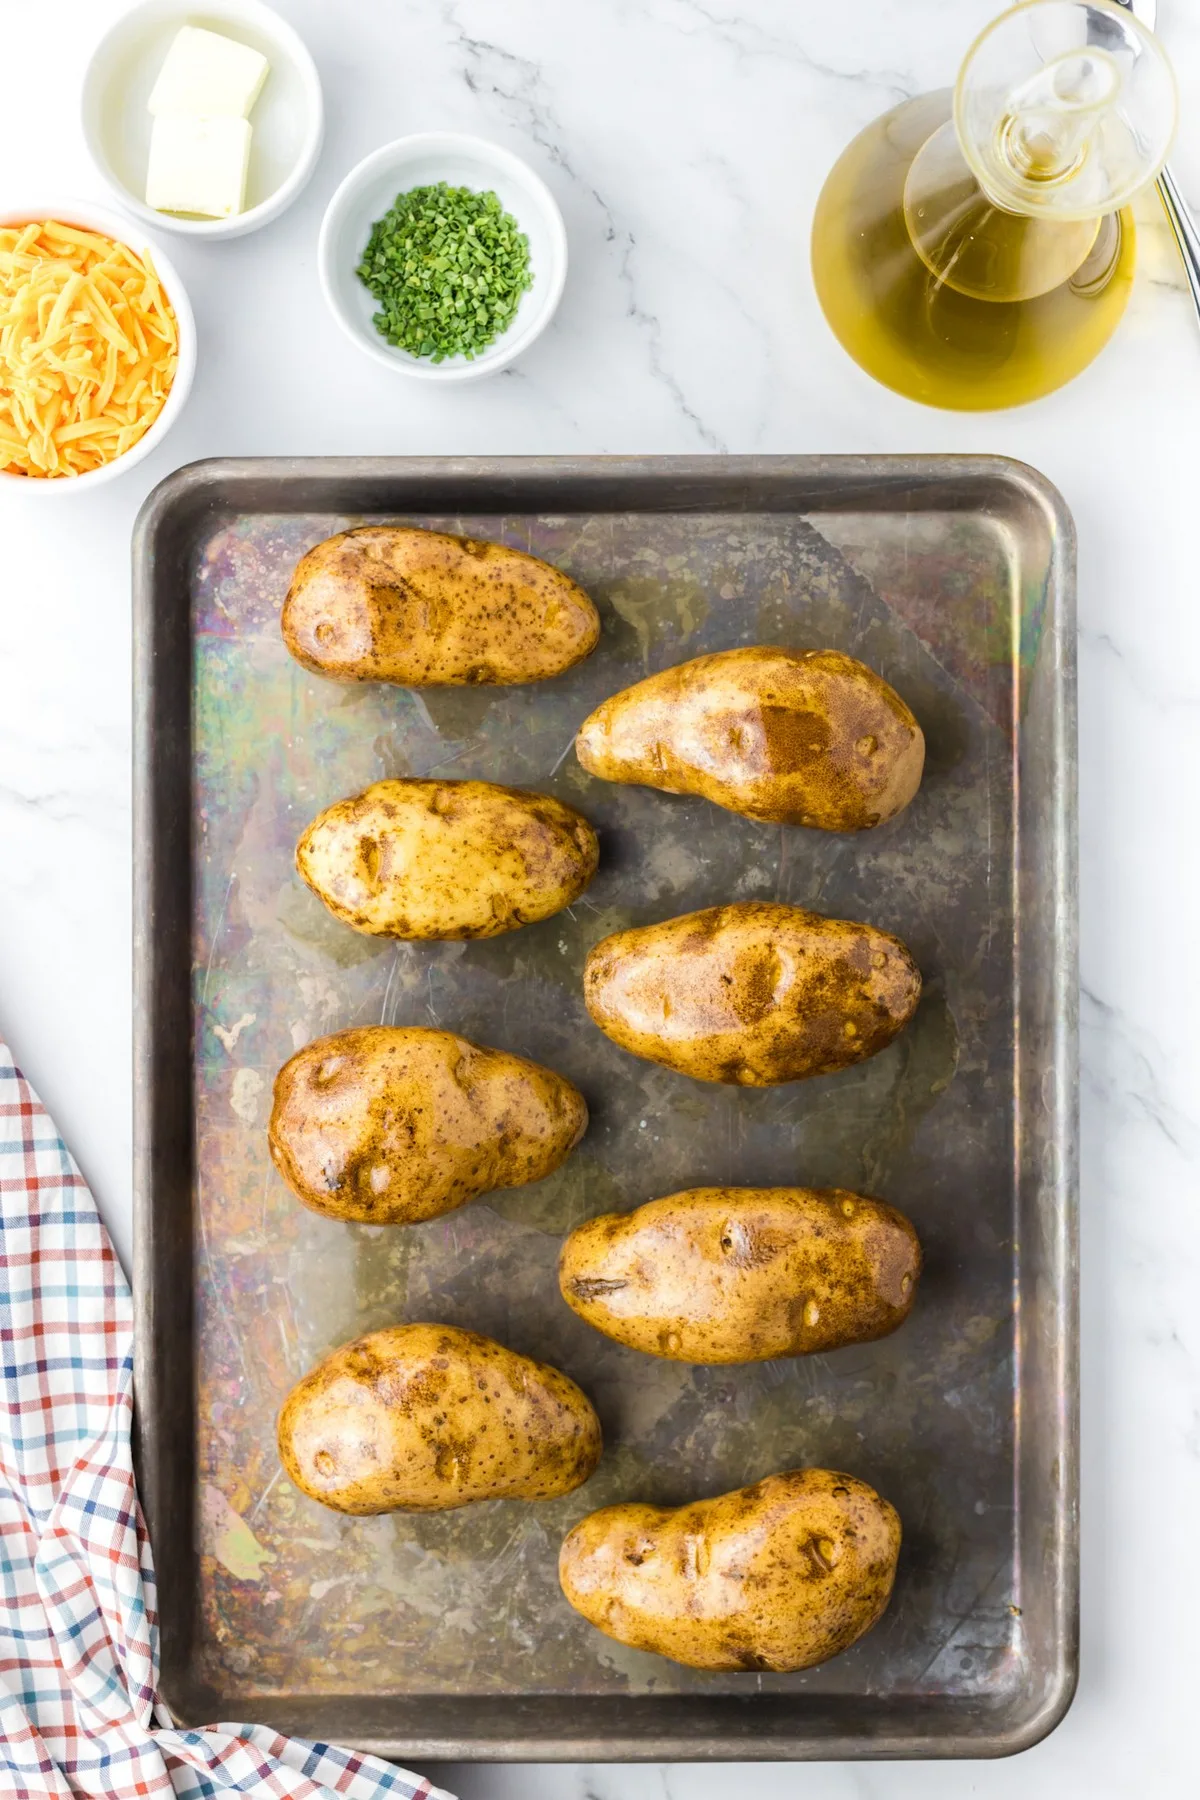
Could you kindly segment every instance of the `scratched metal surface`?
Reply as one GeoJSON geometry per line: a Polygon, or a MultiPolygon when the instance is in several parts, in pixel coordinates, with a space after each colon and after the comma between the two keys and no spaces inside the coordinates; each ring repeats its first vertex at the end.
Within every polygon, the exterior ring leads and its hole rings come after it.
{"type": "Polygon", "coordinates": [[[972,1699],[1010,1693],[1022,1659],[1014,1321],[1016,1183],[1014,824],[1018,719],[1038,653],[1047,574],[986,511],[848,509],[804,516],[784,511],[406,517],[408,521],[518,544],[563,567],[594,596],[605,621],[600,649],[581,668],[536,689],[413,691],[327,685],[288,658],[278,632],[279,605],[296,558],[313,543],[367,515],[248,513],[196,531],[190,557],[193,663],[194,1332],[199,1543],[195,1675],[202,1686],[270,1718],[272,1698],[320,1696],[788,1694],[972,1699]],[[692,1184],[838,1183],[881,1195],[913,1217],[927,1264],[911,1320],[891,1339],[829,1355],[743,1368],[697,1369],[641,1357],[593,1333],[560,1302],[553,1272],[562,1235],[581,1219],[692,1184]],[[894,1599],[880,1626],[841,1658],[801,1675],[702,1675],[612,1643],[571,1612],[556,1587],[558,1541],[587,1510],[630,1497],[671,1504],[809,1462],[865,1476],[899,1508],[905,1537],[894,1599]],[[462,1323],[564,1368],[593,1396],[606,1431],[604,1461],[586,1488],[552,1504],[493,1503],[438,1515],[346,1519],[302,1497],[278,1471],[273,1418],[287,1387],[327,1349],[363,1331],[410,1318],[462,1323]],[[344,1226],[303,1210],[271,1167],[264,1134],[274,1072],[299,1044],[341,1026],[373,1022],[438,1024],[542,1060],[579,1084],[592,1110],[588,1137],[558,1174],[411,1229],[344,1226]],[[759,1093],[698,1084],[625,1055],[589,1024],[579,990],[585,952],[608,931],[725,900],[769,897],[887,927],[909,943],[926,977],[919,1014],[894,1046],[858,1070],[759,1093]],[[570,750],[575,726],[600,699],[650,671],[704,651],[758,641],[836,646],[862,657],[892,682],[920,717],[930,748],[922,792],[898,820],[853,839],[760,825],[692,800],[604,784],[585,775],[570,750]],[[577,806],[601,832],[602,868],[585,898],[560,916],[483,944],[397,945],[360,936],[329,917],[291,869],[295,837],[319,807],[382,776],[435,772],[535,786],[577,806]]]}

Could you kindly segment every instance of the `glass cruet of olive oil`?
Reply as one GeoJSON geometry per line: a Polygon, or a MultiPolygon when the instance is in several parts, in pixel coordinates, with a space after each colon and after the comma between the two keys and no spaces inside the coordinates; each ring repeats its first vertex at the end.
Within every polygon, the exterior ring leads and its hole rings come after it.
{"type": "Polygon", "coordinates": [[[1018,405],[1054,390],[1085,368],[1113,334],[1130,296],[1136,249],[1130,202],[1158,174],[1171,144],[1178,109],[1173,74],[1156,39],[1126,11],[1107,0],[1029,0],[997,17],[969,50],[955,88],[908,100],[867,127],[836,163],[817,202],[812,245],[814,278],[821,307],[844,348],[872,377],[911,398],[945,408],[980,410],[1018,405]]]}

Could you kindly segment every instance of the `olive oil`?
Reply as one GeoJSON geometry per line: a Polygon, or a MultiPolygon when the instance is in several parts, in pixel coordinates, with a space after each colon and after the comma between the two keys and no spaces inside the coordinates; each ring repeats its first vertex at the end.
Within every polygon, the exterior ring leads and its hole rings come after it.
{"type": "Polygon", "coordinates": [[[1157,41],[1130,11],[1110,0],[1025,0],[1000,12],[970,47],[954,88],[907,101],[865,129],[838,159],[817,203],[812,243],[815,286],[828,321],[848,353],[881,383],[929,405],[970,411],[1017,406],[1059,388],[1089,365],[1117,328],[1130,297],[1137,250],[1130,204],[1163,167],[1179,110],[1173,75],[1157,41]]]}
{"type": "Polygon", "coordinates": [[[944,409],[981,410],[1021,405],[1063,385],[1083,370],[1104,347],[1119,323],[1131,293],[1136,251],[1133,217],[1128,207],[1088,220],[1032,218],[991,203],[959,161],[948,156],[914,184],[914,166],[941,132],[953,133],[951,89],[907,101],[866,128],[836,163],[817,204],[811,255],[817,294],[830,325],[848,353],[877,380],[904,395],[944,409]]]}

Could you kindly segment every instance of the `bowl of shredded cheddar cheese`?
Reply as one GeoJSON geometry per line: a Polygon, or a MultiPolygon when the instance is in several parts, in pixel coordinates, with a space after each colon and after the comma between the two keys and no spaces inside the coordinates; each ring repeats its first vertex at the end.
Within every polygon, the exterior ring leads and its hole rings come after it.
{"type": "Polygon", "coordinates": [[[139,462],[159,443],[184,405],[195,368],[195,325],[183,286],[166,257],[125,220],[89,203],[62,202],[0,210],[0,481],[10,488],[18,481],[31,491],[75,491],[92,487],[139,462]]]}

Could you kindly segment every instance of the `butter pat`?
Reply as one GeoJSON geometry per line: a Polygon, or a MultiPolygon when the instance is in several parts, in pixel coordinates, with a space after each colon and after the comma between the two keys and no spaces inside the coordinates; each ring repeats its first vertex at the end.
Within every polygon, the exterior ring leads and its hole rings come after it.
{"type": "Polygon", "coordinates": [[[147,109],[156,117],[176,115],[247,118],[264,85],[269,69],[268,60],[256,50],[210,30],[186,25],[176,34],[150,96],[147,109]]]}
{"type": "Polygon", "coordinates": [[[146,191],[147,204],[155,210],[227,219],[243,211],[252,132],[249,122],[244,117],[204,117],[184,115],[160,115],[153,120],[146,191]]]}

